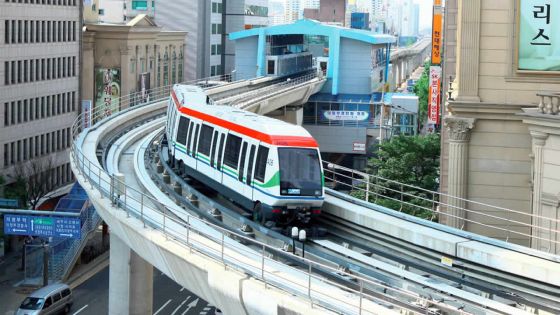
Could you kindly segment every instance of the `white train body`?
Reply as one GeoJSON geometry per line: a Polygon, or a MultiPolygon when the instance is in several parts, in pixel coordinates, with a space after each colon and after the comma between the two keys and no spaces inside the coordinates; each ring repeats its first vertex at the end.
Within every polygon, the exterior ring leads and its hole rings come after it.
{"type": "Polygon", "coordinates": [[[183,171],[246,208],[254,211],[254,216],[262,222],[272,220],[282,224],[297,220],[307,222],[312,216],[320,214],[324,196],[324,185],[322,165],[317,143],[304,128],[278,120],[225,106],[209,105],[207,97],[202,88],[186,85],[174,85],[168,106],[166,131],[170,160],[183,171]]]}

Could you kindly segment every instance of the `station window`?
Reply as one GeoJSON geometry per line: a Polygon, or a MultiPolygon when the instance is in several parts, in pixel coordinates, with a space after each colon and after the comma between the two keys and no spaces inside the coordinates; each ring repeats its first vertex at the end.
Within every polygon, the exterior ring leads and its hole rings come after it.
{"type": "Polygon", "coordinates": [[[147,10],[148,6],[147,1],[132,0],[132,9],[135,10],[147,10]]]}

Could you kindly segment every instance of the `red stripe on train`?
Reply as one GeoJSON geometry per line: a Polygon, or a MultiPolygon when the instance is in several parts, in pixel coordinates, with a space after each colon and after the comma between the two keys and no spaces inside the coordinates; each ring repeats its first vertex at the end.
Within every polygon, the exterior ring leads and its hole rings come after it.
{"type": "Polygon", "coordinates": [[[174,91],[172,91],[172,97],[176,106],[177,106],[182,113],[202,120],[247,136],[272,145],[283,146],[306,147],[318,147],[317,143],[313,137],[278,135],[271,135],[230,122],[186,107],[182,107],[178,100],[174,91]]]}

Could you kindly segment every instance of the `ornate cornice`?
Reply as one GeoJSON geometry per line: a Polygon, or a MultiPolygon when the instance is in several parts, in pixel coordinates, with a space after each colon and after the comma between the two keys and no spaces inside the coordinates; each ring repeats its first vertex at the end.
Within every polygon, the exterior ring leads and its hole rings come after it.
{"type": "Polygon", "coordinates": [[[470,140],[471,131],[474,126],[475,118],[466,118],[449,116],[444,118],[444,124],[448,131],[450,141],[458,141],[465,142],[470,140]]]}
{"type": "Polygon", "coordinates": [[[547,139],[549,135],[546,133],[538,131],[530,131],[531,137],[532,135],[533,142],[535,145],[542,146],[546,143],[546,139],[547,139]]]}

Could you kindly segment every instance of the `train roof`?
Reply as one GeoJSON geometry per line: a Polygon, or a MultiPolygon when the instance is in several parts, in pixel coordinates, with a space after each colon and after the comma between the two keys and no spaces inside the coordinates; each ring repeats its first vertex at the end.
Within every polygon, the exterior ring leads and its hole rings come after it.
{"type": "Polygon", "coordinates": [[[292,124],[276,119],[235,108],[230,106],[218,105],[211,105],[207,104],[207,95],[203,89],[197,86],[184,85],[176,84],[173,89],[173,96],[180,105],[180,111],[189,115],[194,116],[229,129],[275,145],[289,145],[317,147],[317,143],[305,128],[292,124]]]}

